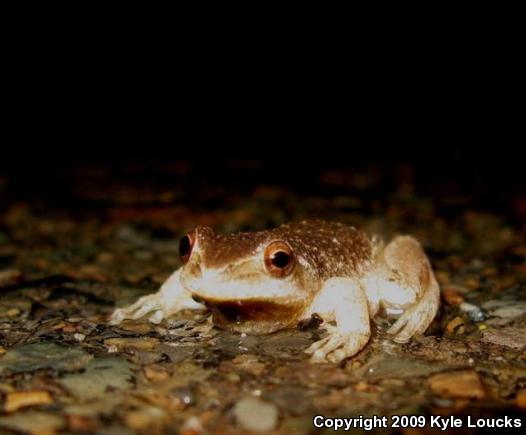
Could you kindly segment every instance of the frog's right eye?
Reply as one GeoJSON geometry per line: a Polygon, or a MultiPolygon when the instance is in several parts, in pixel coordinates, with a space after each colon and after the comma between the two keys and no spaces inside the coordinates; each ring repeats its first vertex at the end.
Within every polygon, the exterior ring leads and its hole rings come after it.
{"type": "Polygon", "coordinates": [[[192,251],[195,241],[195,232],[191,232],[181,238],[179,245],[179,252],[182,263],[185,264],[187,263],[191,255],[192,251]]]}
{"type": "Polygon", "coordinates": [[[294,256],[291,248],[287,243],[280,241],[274,241],[267,246],[264,253],[264,260],[265,266],[269,274],[276,277],[281,278],[290,274],[294,267],[294,256]]]}

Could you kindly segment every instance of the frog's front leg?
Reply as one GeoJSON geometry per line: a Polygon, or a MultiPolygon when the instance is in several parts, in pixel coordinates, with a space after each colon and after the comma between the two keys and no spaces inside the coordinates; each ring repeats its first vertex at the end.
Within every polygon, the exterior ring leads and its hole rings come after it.
{"type": "Polygon", "coordinates": [[[204,306],[194,301],[191,295],[182,285],[180,281],[180,268],[168,278],[157,293],[141,297],[134,303],[127,307],[114,310],[110,318],[110,324],[114,325],[118,324],[125,319],[138,319],[148,314],[150,322],[158,324],[165,318],[183,309],[205,309],[204,306]]]}
{"type": "Polygon", "coordinates": [[[310,346],[305,352],[311,355],[311,362],[339,362],[358,353],[369,341],[371,335],[369,309],[365,292],[358,281],[348,278],[332,278],[327,281],[313,302],[307,314],[318,313],[324,320],[328,335],[310,346]],[[337,326],[328,325],[328,322],[334,320],[337,326]]]}

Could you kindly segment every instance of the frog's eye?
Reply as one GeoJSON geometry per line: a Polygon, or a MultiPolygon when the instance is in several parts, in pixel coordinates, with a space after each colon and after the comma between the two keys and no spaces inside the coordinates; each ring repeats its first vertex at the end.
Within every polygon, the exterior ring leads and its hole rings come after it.
{"type": "Polygon", "coordinates": [[[181,238],[179,245],[179,252],[182,263],[185,264],[187,263],[191,255],[192,251],[195,241],[195,232],[191,232],[181,238]]]}
{"type": "Polygon", "coordinates": [[[292,270],[294,266],[294,256],[292,250],[288,244],[281,241],[273,241],[265,249],[264,257],[265,267],[270,274],[276,277],[283,277],[289,274],[292,270]]]}

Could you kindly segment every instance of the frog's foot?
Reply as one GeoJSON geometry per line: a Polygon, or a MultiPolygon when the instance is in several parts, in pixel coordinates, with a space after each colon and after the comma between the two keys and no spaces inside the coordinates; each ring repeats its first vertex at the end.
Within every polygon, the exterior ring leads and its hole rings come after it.
{"type": "Polygon", "coordinates": [[[436,308],[434,304],[423,299],[415,305],[406,310],[395,322],[388,330],[387,333],[395,336],[393,340],[399,343],[407,343],[415,334],[423,334],[433,320],[436,313],[436,308]]]}
{"type": "Polygon", "coordinates": [[[385,262],[393,274],[392,280],[398,283],[397,291],[398,297],[403,296],[406,291],[416,296],[416,300],[411,307],[410,305],[390,328],[387,333],[395,335],[394,341],[404,343],[410,340],[413,335],[424,333],[433,320],[438,310],[440,297],[440,290],[429,261],[420,245],[414,238],[407,236],[398,236],[385,248],[384,255],[385,262]]]}
{"type": "Polygon", "coordinates": [[[353,333],[342,333],[338,331],[338,328],[328,325],[328,335],[324,338],[312,344],[305,352],[311,355],[310,361],[315,363],[326,362],[338,363],[347,358],[353,356],[361,350],[366,344],[370,336],[366,333],[361,334],[353,333]]]}
{"type": "Polygon", "coordinates": [[[114,325],[121,323],[124,319],[138,319],[150,313],[149,320],[153,323],[157,324],[161,322],[165,316],[163,309],[162,299],[158,293],[150,295],[144,296],[140,298],[133,304],[127,307],[114,310],[110,318],[109,324],[114,325]]]}

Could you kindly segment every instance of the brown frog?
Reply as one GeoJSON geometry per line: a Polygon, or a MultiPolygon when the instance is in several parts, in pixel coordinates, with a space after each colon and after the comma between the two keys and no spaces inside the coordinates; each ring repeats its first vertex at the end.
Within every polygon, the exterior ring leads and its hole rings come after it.
{"type": "Polygon", "coordinates": [[[399,317],[388,331],[397,342],[408,342],[413,335],[424,332],[432,321],[439,307],[440,291],[428,259],[418,242],[411,236],[398,236],[385,246],[378,237],[370,237],[357,229],[339,223],[313,220],[284,225],[268,231],[218,235],[210,227],[198,227],[180,240],[180,252],[183,266],[169,277],[157,293],[143,297],[129,307],[116,309],[111,318],[111,324],[117,324],[127,318],[135,319],[148,315],[151,322],[158,323],[164,318],[183,309],[211,309],[215,325],[250,334],[267,334],[283,328],[294,327],[301,321],[316,313],[323,319],[328,335],[305,350],[314,362],[338,362],[359,352],[367,343],[371,335],[370,322],[380,312],[399,317]]]}

